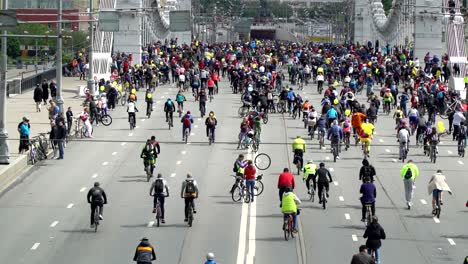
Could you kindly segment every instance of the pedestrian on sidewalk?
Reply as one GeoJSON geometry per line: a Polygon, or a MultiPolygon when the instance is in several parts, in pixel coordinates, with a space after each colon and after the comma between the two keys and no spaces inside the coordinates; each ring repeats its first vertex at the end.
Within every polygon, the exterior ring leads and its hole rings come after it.
{"type": "Polygon", "coordinates": [[[57,89],[57,85],[55,81],[56,80],[52,80],[50,83],[49,88],[50,88],[50,92],[51,96],[54,101],[56,100],[57,89]]]}
{"type": "Polygon", "coordinates": [[[57,142],[59,153],[59,157],[56,159],[63,159],[64,157],[64,149],[65,141],[67,133],[65,126],[63,121],[60,121],[58,124],[55,137],[57,142]]]}
{"type": "Polygon", "coordinates": [[[42,98],[45,106],[46,104],[47,106],[47,102],[49,98],[49,86],[46,79],[44,79],[42,83],[42,98]]]}
{"type": "Polygon", "coordinates": [[[49,135],[49,139],[51,143],[53,151],[53,155],[52,159],[55,159],[57,156],[57,137],[56,138],[57,132],[57,127],[55,122],[53,121],[51,121],[51,130],[49,135]]]}
{"type": "Polygon", "coordinates": [[[71,134],[70,133],[72,127],[73,121],[73,115],[72,108],[70,107],[68,107],[68,109],[66,113],[67,125],[67,134],[71,134]]]}
{"type": "Polygon", "coordinates": [[[27,117],[23,117],[22,122],[20,122],[18,126],[18,130],[20,134],[19,150],[19,154],[21,154],[25,151],[28,151],[29,149],[29,143],[30,127],[29,120],[27,117]]]}
{"type": "Polygon", "coordinates": [[[43,92],[42,88],[41,88],[39,83],[38,82],[34,91],[33,98],[36,104],[36,112],[41,112],[41,105],[43,98],[43,92]]]}
{"type": "Polygon", "coordinates": [[[50,106],[48,110],[49,112],[49,120],[54,121],[58,114],[60,110],[59,108],[53,100],[49,100],[50,106]]]}
{"type": "Polygon", "coordinates": [[[416,178],[419,174],[419,170],[417,166],[411,161],[413,160],[408,160],[408,161],[402,168],[400,173],[404,183],[405,197],[408,209],[410,209],[412,205],[413,192],[414,188],[414,183],[416,178]]]}

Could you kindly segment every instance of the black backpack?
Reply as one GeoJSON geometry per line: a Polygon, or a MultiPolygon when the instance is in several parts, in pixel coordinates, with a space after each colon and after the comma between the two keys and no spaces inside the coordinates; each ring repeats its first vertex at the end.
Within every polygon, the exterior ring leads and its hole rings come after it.
{"type": "Polygon", "coordinates": [[[413,175],[412,176],[412,172],[411,168],[408,168],[404,176],[405,179],[411,179],[413,175]]]}
{"type": "Polygon", "coordinates": [[[191,181],[186,181],[186,184],[185,193],[192,194],[196,192],[196,189],[193,181],[189,180],[191,181]]]}
{"type": "Polygon", "coordinates": [[[373,175],[372,171],[372,167],[370,166],[365,166],[364,169],[364,177],[368,177],[371,178],[373,176],[372,173],[373,175]]]}
{"type": "Polygon", "coordinates": [[[162,179],[157,179],[156,178],[155,183],[154,189],[155,193],[159,194],[164,192],[164,184],[162,179]]]}

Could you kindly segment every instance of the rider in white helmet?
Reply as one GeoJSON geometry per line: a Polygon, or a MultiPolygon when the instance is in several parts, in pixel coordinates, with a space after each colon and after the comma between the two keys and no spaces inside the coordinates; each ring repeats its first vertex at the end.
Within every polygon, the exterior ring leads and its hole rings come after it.
{"type": "Polygon", "coordinates": [[[215,257],[214,254],[211,252],[209,252],[206,257],[207,261],[206,260],[205,264],[216,264],[215,259],[214,261],[215,257]]]}

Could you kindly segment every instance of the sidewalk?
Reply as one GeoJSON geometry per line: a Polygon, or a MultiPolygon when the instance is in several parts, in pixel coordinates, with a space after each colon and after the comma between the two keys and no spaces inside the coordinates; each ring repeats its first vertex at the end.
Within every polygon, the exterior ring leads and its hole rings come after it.
{"type": "MultiPolygon", "coordinates": [[[[30,139],[39,133],[50,132],[50,124],[48,118],[47,106],[42,105],[42,111],[38,113],[36,110],[35,103],[33,99],[33,90],[23,94],[19,94],[12,97],[7,98],[7,116],[6,125],[8,133],[8,138],[7,142],[9,147],[10,157],[10,165],[0,165],[0,193],[14,181],[18,175],[20,171],[27,167],[27,156],[19,154],[18,150],[19,144],[19,135],[17,129],[18,124],[22,121],[22,117],[27,116],[30,120],[31,130],[30,139]]],[[[70,106],[76,117],[82,110],[81,104],[83,100],[78,94],[80,85],[86,85],[86,81],[80,81],[79,78],[71,77],[63,77],[63,89],[62,94],[64,101],[64,107],[65,111],[70,106]]]]}
{"type": "Polygon", "coordinates": [[[22,77],[22,73],[24,72],[23,77],[26,78],[41,73],[46,70],[53,68],[51,63],[49,66],[48,64],[44,70],[44,65],[38,65],[37,74],[34,65],[29,65],[27,69],[24,67],[21,69],[12,68],[8,69],[7,76],[8,81],[22,77]]]}

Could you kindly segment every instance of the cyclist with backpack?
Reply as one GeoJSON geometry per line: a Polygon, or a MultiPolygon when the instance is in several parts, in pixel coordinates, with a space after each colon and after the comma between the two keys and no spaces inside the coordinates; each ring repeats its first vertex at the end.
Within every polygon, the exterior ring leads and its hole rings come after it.
{"type": "Polygon", "coordinates": [[[376,189],[375,185],[372,183],[370,177],[365,176],[363,179],[363,183],[362,183],[360,188],[360,192],[362,195],[360,199],[362,206],[362,216],[361,221],[364,222],[366,217],[366,204],[371,204],[371,210],[373,217],[375,214],[375,207],[376,189]]]}
{"type": "MultiPolygon", "coordinates": [[[[168,98],[164,105],[164,110],[166,118],[166,122],[169,122],[169,118],[171,120],[173,120],[173,113],[176,111],[175,106],[173,102],[170,98],[168,98]]],[[[173,127],[173,124],[172,125],[173,127]]]]}
{"type": "Polygon", "coordinates": [[[400,173],[404,183],[405,197],[407,204],[408,209],[410,209],[412,205],[413,192],[415,179],[419,176],[419,170],[417,166],[411,161],[413,160],[408,160],[408,161],[402,168],[400,173]]]}
{"type": "Polygon", "coordinates": [[[161,221],[164,225],[165,221],[165,197],[169,197],[169,189],[167,183],[167,181],[163,178],[161,173],[158,173],[156,180],[152,183],[152,185],[150,189],[150,196],[154,196],[153,205],[153,213],[156,213],[156,205],[158,200],[159,200],[161,209],[161,221]]]}
{"type": "Polygon", "coordinates": [[[193,118],[190,111],[186,111],[188,112],[181,118],[181,123],[183,124],[182,131],[182,141],[186,140],[185,139],[185,135],[184,133],[185,129],[188,129],[189,131],[189,135],[191,132],[191,125],[193,122],[193,118]]]}
{"type": "Polygon", "coordinates": [[[188,174],[187,172],[187,177],[182,183],[181,192],[181,196],[185,201],[185,217],[184,221],[188,223],[188,214],[189,204],[191,204],[193,209],[193,213],[195,214],[196,213],[194,200],[199,197],[198,196],[198,186],[196,181],[189,172],[188,174]]]}
{"type": "Polygon", "coordinates": [[[147,105],[147,116],[150,116],[150,114],[153,109],[153,95],[151,89],[147,89],[146,92],[145,97],[145,101],[147,105]]]}
{"type": "Polygon", "coordinates": [[[333,150],[333,146],[337,145],[336,146],[338,149],[338,153],[337,157],[339,160],[339,154],[341,147],[340,149],[340,144],[343,139],[343,131],[341,127],[339,125],[337,120],[334,120],[332,124],[332,125],[328,131],[327,135],[327,139],[331,141],[331,145],[333,150]]]}
{"type": "Polygon", "coordinates": [[[215,140],[215,131],[217,124],[217,119],[213,111],[210,111],[209,115],[208,116],[205,121],[206,129],[206,134],[208,138],[209,136],[209,132],[211,131],[213,143],[215,140]]]}
{"type": "Polygon", "coordinates": [[[151,140],[147,140],[147,141],[143,149],[142,150],[140,157],[143,159],[144,165],[144,170],[146,173],[146,167],[147,165],[151,165],[151,174],[152,176],[155,167],[155,163],[159,150],[157,153],[156,149],[151,140]]]}
{"type": "Polygon", "coordinates": [[[359,173],[359,180],[362,180],[363,184],[364,182],[364,178],[369,176],[370,182],[374,182],[374,177],[376,176],[376,172],[375,168],[371,165],[367,159],[363,159],[362,164],[362,166],[359,173]]]}

